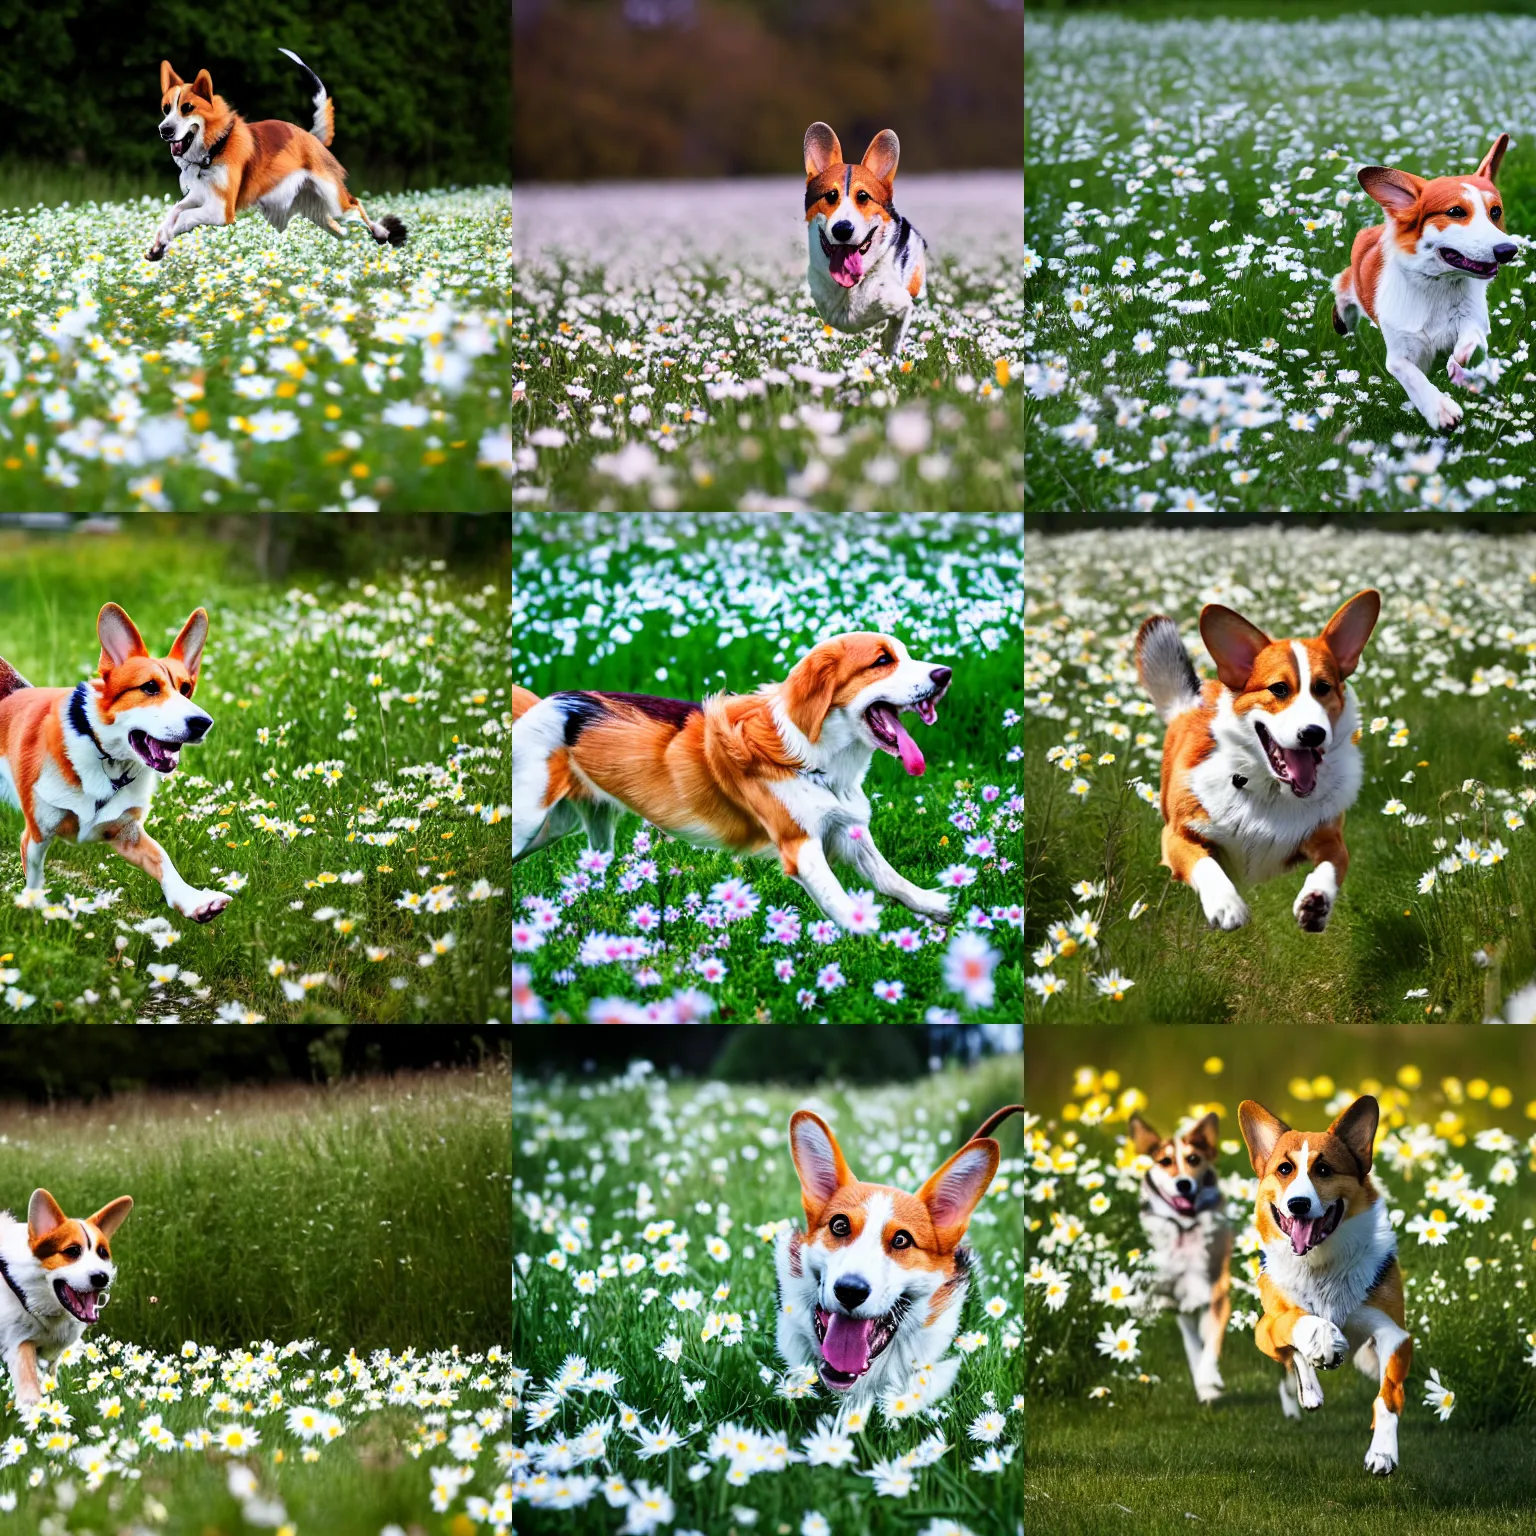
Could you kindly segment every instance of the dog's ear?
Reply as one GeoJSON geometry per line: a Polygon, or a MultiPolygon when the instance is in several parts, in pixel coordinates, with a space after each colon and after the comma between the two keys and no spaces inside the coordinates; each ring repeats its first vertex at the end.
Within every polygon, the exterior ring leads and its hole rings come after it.
{"type": "Polygon", "coordinates": [[[934,1227],[937,1246],[942,1253],[952,1251],[964,1236],[972,1213],[989,1186],[1000,1162],[1000,1145],[989,1137],[968,1142],[937,1170],[917,1193],[918,1200],[927,1208],[934,1227]]]}
{"type": "Polygon", "coordinates": [[[204,67],[198,73],[194,80],[192,89],[195,95],[211,102],[214,95],[210,72],[204,67]]]}
{"type": "Polygon", "coordinates": [[[1425,184],[1421,178],[1402,170],[1378,166],[1366,166],[1357,171],[1357,178],[1363,189],[1387,211],[1393,213],[1406,212],[1416,204],[1425,184]]]}
{"type": "Polygon", "coordinates": [[[783,686],[782,693],[785,709],[792,723],[813,743],[818,741],[824,721],[839,683],[843,658],[842,641],[825,642],[815,648],[792,669],[783,686]]]}
{"type": "Polygon", "coordinates": [[[1362,1175],[1369,1173],[1373,1162],[1374,1140],[1379,1118],[1379,1103],[1373,1096],[1365,1095],[1358,1098],[1338,1116],[1329,1128],[1329,1133],[1343,1141],[1359,1163],[1362,1175]]]}
{"type": "Polygon", "coordinates": [[[1244,1100],[1239,1107],[1239,1123],[1255,1172],[1262,1178],[1267,1167],[1269,1157],[1277,1141],[1290,1127],[1255,1101],[1244,1100]]]}
{"type": "Polygon", "coordinates": [[[200,607],[191,614],[173,644],[168,659],[180,660],[190,675],[193,693],[196,687],[202,654],[209,626],[207,611],[200,607]]]}
{"type": "Polygon", "coordinates": [[[184,82],[167,60],[162,60],[160,67],[160,73],[161,95],[163,96],[167,91],[179,86],[184,82]]]}
{"type": "Polygon", "coordinates": [[[842,152],[838,138],[828,124],[817,120],[811,124],[804,137],[803,148],[806,177],[808,181],[820,174],[830,165],[842,163],[842,152]]]}
{"type": "Polygon", "coordinates": [[[1379,616],[1381,605],[1380,592],[1367,588],[1350,599],[1337,610],[1323,630],[1321,638],[1338,662],[1341,677],[1346,678],[1352,674],[1379,616]]]}
{"type": "Polygon", "coordinates": [[[900,151],[899,138],[893,130],[883,129],[875,136],[866,150],[861,164],[879,179],[889,182],[893,180],[896,174],[900,151]]]}
{"type": "Polygon", "coordinates": [[[1216,664],[1219,680],[1236,694],[1245,691],[1256,655],[1271,643],[1268,637],[1252,623],[1225,606],[1210,603],[1202,609],[1199,626],[1203,641],[1216,664]]]}
{"type": "Polygon", "coordinates": [[[64,1223],[67,1217],[47,1189],[38,1188],[32,1195],[28,1207],[28,1230],[29,1240],[34,1243],[64,1223]]]}
{"type": "Polygon", "coordinates": [[[1151,1126],[1138,1115],[1133,1114],[1127,1124],[1133,1149],[1139,1154],[1148,1154],[1161,1143],[1162,1138],[1151,1126]]]}
{"type": "Polygon", "coordinates": [[[98,619],[98,635],[101,646],[99,670],[103,675],[113,666],[120,665],[131,657],[147,655],[147,649],[137,628],[123,609],[114,603],[108,603],[101,609],[98,619]]]}
{"type": "Polygon", "coordinates": [[[88,1219],[90,1223],[100,1229],[109,1238],[121,1225],[133,1207],[134,1202],[131,1197],[123,1196],[112,1201],[88,1219]]]}
{"type": "Polygon", "coordinates": [[[1478,167],[1475,174],[1496,182],[1501,163],[1510,141],[1508,133],[1500,133],[1478,167]]]}
{"type": "Polygon", "coordinates": [[[808,1226],[814,1225],[821,1210],[838,1189],[855,1181],[831,1130],[819,1116],[807,1109],[793,1114],[790,1121],[790,1151],[802,1188],[802,1202],[808,1226]]]}
{"type": "Polygon", "coordinates": [[[1201,1151],[1208,1160],[1214,1159],[1219,1149],[1218,1139],[1219,1117],[1213,1112],[1209,1112],[1182,1136],[1185,1142],[1201,1151]]]}

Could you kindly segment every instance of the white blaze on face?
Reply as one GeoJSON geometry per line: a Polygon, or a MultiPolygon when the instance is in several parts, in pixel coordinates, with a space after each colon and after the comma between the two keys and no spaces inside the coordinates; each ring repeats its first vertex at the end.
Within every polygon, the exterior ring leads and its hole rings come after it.
{"type": "Polygon", "coordinates": [[[853,1315],[863,1318],[879,1317],[889,1306],[886,1296],[889,1289],[890,1261],[884,1247],[883,1232],[894,1213],[893,1203],[887,1194],[875,1193],[864,1202],[865,1219],[863,1229],[856,1241],[831,1251],[821,1282],[821,1305],[829,1310],[847,1310],[837,1298],[834,1287],[839,1280],[857,1278],[869,1285],[869,1296],[866,1302],[853,1309],[853,1315]]]}
{"type": "Polygon", "coordinates": [[[1301,747],[1300,732],[1308,726],[1320,726],[1326,734],[1320,748],[1325,751],[1332,745],[1331,721],[1325,709],[1312,692],[1313,676],[1308,653],[1304,644],[1292,641],[1292,648],[1297,666],[1298,679],[1296,696],[1279,712],[1267,716],[1266,723],[1277,744],[1284,748],[1295,749],[1301,747]]]}
{"type": "Polygon", "coordinates": [[[1304,1140],[1296,1159],[1297,1173],[1288,1186],[1283,1190],[1281,1203],[1285,1214],[1292,1214],[1289,1204],[1292,1199],[1305,1198],[1308,1202],[1308,1210],[1301,1215],[1308,1217],[1321,1215],[1323,1206],[1309,1175],[1308,1168],[1310,1153],[1309,1142],[1304,1140]]]}

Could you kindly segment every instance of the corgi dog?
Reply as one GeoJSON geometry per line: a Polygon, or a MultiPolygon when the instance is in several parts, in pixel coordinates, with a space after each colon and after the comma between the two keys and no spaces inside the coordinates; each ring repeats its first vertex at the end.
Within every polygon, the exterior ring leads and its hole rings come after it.
{"type": "Polygon", "coordinates": [[[1350,266],[1334,280],[1333,326],[1340,335],[1352,333],[1362,311],[1380,327],[1386,349],[1386,366],[1432,429],[1452,429],[1462,420],[1463,408],[1433,383],[1427,373],[1448,353],[1447,376],[1458,386],[1467,383],[1466,364],[1479,362],[1486,351],[1489,327],[1486,285],[1518,252],[1518,244],[1505,232],[1503,202],[1495,183],[1510,137],[1502,132],[1473,173],[1424,179],[1400,169],[1366,165],[1356,173],[1361,187],[1385,210],[1385,223],[1358,231],[1353,242],[1350,266]]]}
{"type": "Polygon", "coordinates": [[[108,603],[100,610],[97,631],[101,649],[98,677],[69,687],[34,687],[0,659],[0,797],[21,810],[26,821],[20,843],[27,890],[42,898],[44,855],[54,837],[77,843],[107,842],[121,856],[159,881],[167,903],[184,917],[206,923],[223,911],[232,898],[226,893],[194,888],[181,877],[168,854],[143,828],[157,783],[176,771],[181,746],[201,741],[214,722],[193,700],[209,622],[202,607],[189,617],[165,658],[151,656],[131,618],[116,604],[108,603]]]}
{"type": "Polygon", "coordinates": [[[1196,1395],[1200,1402],[1216,1401],[1225,1387],[1218,1364],[1231,1309],[1230,1266],[1233,1238],[1215,1168],[1219,1147],[1217,1114],[1209,1113],[1193,1125],[1165,1139],[1137,1114],[1127,1125],[1133,1150],[1150,1160],[1140,1191],[1140,1218],[1153,1262],[1152,1294],[1177,1317],[1196,1395]]]}
{"type": "Polygon", "coordinates": [[[1256,1346],[1286,1370],[1279,1389],[1283,1413],[1291,1419],[1323,1405],[1317,1369],[1333,1369],[1352,1351],[1357,1368],[1378,1382],[1365,1469],[1386,1476],[1398,1466],[1398,1428],[1412,1356],[1394,1233],[1386,1203],[1370,1178],[1379,1108],[1376,1098],[1362,1095],[1321,1132],[1295,1131],[1254,1100],[1241,1103],[1238,1117],[1258,1181],[1256,1223],[1260,1239],[1258,1288],[1263,1312],[1256,1328],[1256,1346]]]}
{"type": "Polygon", "coordinates": [[[0,1349],[10,1376],[16,1407],[25,1409],[42,1400],[38,1361],[52,1362],[62,1350],[78,1342],[89,1325],[97,1322],[117,1272],[109,1242],[135,1204],[130,1196],[118,1197],[88,1218],[68,1218],[47,1190],[39,1188],[31,1195],[25,1225],[6,1211],[0,1211],[0,1338],[0,1349]]]}
{"type": "Polygon", "coordinates": [[[1167,725],[1161,765],[1162,863],[1198,894],[1210,926],[1228,931],[1246,925],[1250,913],[1234,881],[1259,883],[1306,859],[1314,864],[1292,906],[1301,929],[1323,932],[1349,867],[1342,820],[1362,784],[1358,708],[1347,685],[1380,613],[1380,594],[1367,588],[1340,607],[1317,638],[1272,641],[1252,623],[1225,606],[1210,604],[1200,612],[1200,633],[1217,668],[1218,681],[1200,683],[1173,620],[1160,614],[1143,622],[1135,643],[1140,682],[1167,725]]]}
{"type": "Polygon", "coordinates": [[[892,357],[901,349],[916,301],[924,295],[926,242],[910,222],[895,211],[892,188],[900,153],[899,137],[890,128],[878,132],[858,164],[844,163],[838,137],[827,124],[817,121],[807,129],[803,142],[809,285],[814,304],[823,321],[845,333],[859,333],[885,322],[884,351],[892,357]]]}
{"type": "Polygon", "coordinates": [[[789,1366],[814,1367],[824,1387],[856,1407],[884,1393],[916,1386],[931,1403],[950,1391],[961,1361],[943,1358],[956,1334],[975,1259],[962,1244],[972,1213],[990,1185],[1000,1163],[1000,1146],[988,1134],[1023,1105],[1010,1105],[992,1115],[913,1195],[897,1188],[855,1180],[827,1123],[808,1109],[793,1113],[789,1126],[790,1153],[799,1178],[806,1226],[780,1234],[775,1251],[778,1296],[777,1349],[789,1366]]]}
{"type": "Polygon", "coordinates": [[[512,854],[514,862],[583,825],[590,849],[611,851],[615,822],[626,809],[687,842],[745,853],[777,852],[785,873],[811,896],[824,915],[846,928],[854,926],[854,904],[830,866],[829,856],[849,863],[881,893],[924,916],[943,921],[951,910],[948,893],[914,886],[887,863],[869,834],[870,806],[862,785],[876,749],[898,758],[909,775],[923,774],[926,759],[900,719],[908,711],[931,725],[952,677],[951,667],[912,658],[903,643],[889,634],[856,632],[837,635],[815,646],[783,679],[748,695],[719,694],[698,703],[623,693],[571,691],[540,698],[518,685],[512,689],[512,854]]]}
{"type": "Polygon", "coordinates": [[[341,238],[346,238],[338,219],[356,214],[378,243],[399,246],[408,238],[405,224],[390,214],[375,223],[346,186],[346,171],[328,149],[334,136],[334,105],[322,82],[298,55],[285,48],[279,50],[305,70],[314,88],[314,118],[310,131],[277,119],[249,123],[213,90],[209,70],[202,68],[188,85],[165,60],[160,65],[160,134],[179,170],[183,198],[171,208],[145,255],[149,261],[161,260],[172,240],[201,224],[232,225],[239,211],[254,204],[279,232],[296,213],[341,238]]]}

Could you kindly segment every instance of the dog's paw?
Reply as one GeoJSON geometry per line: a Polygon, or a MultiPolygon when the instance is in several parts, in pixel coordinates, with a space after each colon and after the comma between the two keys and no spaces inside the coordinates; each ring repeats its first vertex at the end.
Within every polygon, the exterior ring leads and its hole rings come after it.
{"type": "Polygon", "coordinates": [[[1332,899],[1325,890],[1303,888],[1293,906],[1293,912],[1301,929],[1308,932],[1321,933],[1326,929],[1331,913],[1332,899]]]}
{"type": "Polygon", "coordinates": [[[1348,1345],[1345,1336],[1336,1326],[1324,1319],[1310,1315],[1301,1319],[1292,1329],[1292,1343],[1299,1353],[1314,1366],[1324,1369],[1333,1369],[1340,1365],[1348,1352],[1348,1345]]]}
{"type": "Polygon", "coordinates": [[[1431,427],[1441,430],[1451,430],[1458,426],[1463,418],[1462,406],[1442,392],[1428,409],[1423,412],[1425,420],[1431,427]]]}
{"type": "Polygon", "coordinates": [[[223,911],[233,899],[228,893],[193,889],[171,904],[181,915],[199,923],[208,923],[223,911]]]}
{"type": "Polygon", "coordinates": [[[1365,1469],[1372,1474],[1382,1476],[1392,1475],[1398,1464],[1396,1456],[1377,1448],[1373,1445],[1364,1458],[1365,1469]]]}
{"type": "Polygon", "coordinates": [[[910,909],[921,915],[942,923],[952,921],[952,898],[947,892],[939,890],[924,890],[919,891],[916,898],[910,904],[910,909]]]}
{"type": "Polygon", "coordinates": [[[1229,932],[1245,926],[1249,920],[1249,908],[1234,888],[1227,892],[1211,892],[1201,896],[1204,913],[1211,928],[1229,932]]]}
{"type": "Polygon", "coordinates": [[[1198,1401],[1202,1403],[1210,1403],[1220,1399],[1224,1391],[1224,1382],[1218,1369],[1213,1368],[1208,1371],[1203,1369],[1196,1375],[1194,1383],[1198,1401]]]}
{"type": "Polygon", "coordinates": [[[1282,1379],[1279,1390],[1283,1416],[1289,1420],[1300,1420],[1301,1413],[1295,1393],[1291,1390],[1288,1376],[1282,1379]]]}
{"type": "Polygon", "coordinates": [[[157,236],[146,252],[146,259],[150,261],[157,261],[161,259],[168,248],[168,244],[157,236]]]}

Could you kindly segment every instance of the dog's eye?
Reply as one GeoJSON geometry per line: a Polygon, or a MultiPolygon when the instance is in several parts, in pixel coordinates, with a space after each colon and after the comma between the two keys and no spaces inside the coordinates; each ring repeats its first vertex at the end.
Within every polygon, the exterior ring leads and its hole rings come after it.
{"type": "Polygon", "coordinates": [[[100,1245],[98,1245],[97,1252],[101,1258],[106,1259],[109,1257],[108,1251],[104,1243],[100,1245]]]}
{"type": "Polygon", "coordinates": [[[835,1237],[848,1237],[851,1233],[851,1224],[848,1218],[843,1215],[833,1216],[828,1228],[835,1237]]]}
{"type": "Polygon", "coordinates": [[[869,202],[869,194],[866,192],[861,190],[857,195],[857,200],[861,203],[869,202]]]}
{"type": "Polygon", "coordinates": [[[81,1255],[82,1251],[81,1245],[77,1244],[70,1244],[64,1251],[65,1257],[71,1261],[78,1259],[81,1255]]]}
{"type": "Polygon", "coordinates": [[[1314,685],[1314,693],[1319,697],[1325,696],[1331,691],[1332,685],[1326,680],[1318,680],[1314,685]]]}
{"type": "Polygon", "coordinates": [[[190,697],[192,693],[192,688],[190,683],[181,683],[179,691],[183,696],[190,697]]]}
{"type": "Polygon", "coordinates": [[[1277,1173],[1287,1177],[1294,1172],[1294,1167],[1288,1160],[1284,1160],[1277,1168],[1277,1173]]]}
{"type": "Polygon", "coordinates": [[[914,1246],[914,1240],[908,1232],[901,1230],[894,1235],[891,1241],[891,1246],[893,1250],[908,1248],[914,1246]]]}
{"type": "Polygon", "coordinates": [[[831,204],[835,204],[838,198],[838,193],[834,190],[829,190],[825,195],[825,199],[831,204]]]}
{"type": "Polygon", "coordinates": [[[1173,1162],[1172,1156],[1165,1156],[1159,1159],[1159,1166],[1170,1167],[1173,1162]]]}
{"type": "Polygon", "coordinates": [[[1270,685],[1270,691],[1275,698],[1283,700],[1289,696],[1291,691],[1290,684],[1283,682],[1277,682],[1270,685]]]}
{"type": "Polygon", "coordinates": [[[890,656],[887,652],[882,651],[872,665],[879,666],[894,665],[894,658],[890,656]]]}
{"type": "Polygon", "coordinates": [[[1320,1161],[1314,1165],[1313,1173],[1317,1177],[1325,1177],[1329,1176],[1332,1170],[1328,1164],[1324,1161],[1320,1161]]]}
{"type": "Polygon", "coordinates": [[[184,114],[190,114],[192,111],[192,107],[189,101],[188,103],[183,103],[181,109],[184,114]]]}
{"type": "Polygon", "coordinates": [[[1190,1153],[1187,1158],[1190,1167],[1198,1167],[1201,1160],[1198,1154],[1190,1153]]]}
{"type": "Polygon", "coordinates": [[[1465,211],[1460,205],[1456,205],[1447,210],[1446,217],[1457,218],[1465,217],[1465,211]]]}
{"type": "Polygon", "coordinates": [[[1493,220],[1497,221],[1502,218],[1502,209],[1500,205],[1495,204],[1490,209],[1490,216],[1493,220]]]}
{"type": "Polygon", "coordinates": [[[160,684],[156,681],[152,680],[141,686],[141,691],[147,695],[158,695],[161,690],[160,684]]]}

